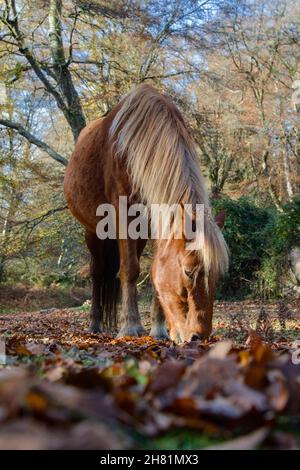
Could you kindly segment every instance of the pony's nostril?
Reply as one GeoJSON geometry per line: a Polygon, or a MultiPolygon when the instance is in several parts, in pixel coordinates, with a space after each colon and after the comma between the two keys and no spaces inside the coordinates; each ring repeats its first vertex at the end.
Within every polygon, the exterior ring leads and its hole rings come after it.
{"type": "Polygon", "coordinates": [[[190,341],[196,341],[201,339],[201,335],[195,334],[193,334],[190,341]]]}

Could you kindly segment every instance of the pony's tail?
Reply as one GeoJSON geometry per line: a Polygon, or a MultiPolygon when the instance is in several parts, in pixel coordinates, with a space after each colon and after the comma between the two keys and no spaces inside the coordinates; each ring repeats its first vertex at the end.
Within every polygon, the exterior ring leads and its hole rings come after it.
{"type": "Polygon", "coordinates": [[[117,240],[113,239],[106,239],[102,241],[103,245],[101,252],[102,260],[102,266],[100,282],[100,301],[101,323],[103,327],[110,330],[117,327],[117,307],[120,295],[120,282],[118,277],[118,273],[120,264],[119,252],[117,240]]]}

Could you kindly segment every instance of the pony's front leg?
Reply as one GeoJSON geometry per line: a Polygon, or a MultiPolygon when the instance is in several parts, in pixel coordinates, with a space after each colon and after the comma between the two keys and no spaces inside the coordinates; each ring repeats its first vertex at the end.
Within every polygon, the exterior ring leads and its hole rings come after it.
{"type": "Polygon", "coordinates": [[[141,323],[140,316],[138,311],[137,296],[137,289],[136,285],[139,274],[139,260],[137,252],[137,243],[133,240],[128,239],[124,240],[119,240],[120,267],[119,276],[121,285],[122,295],[121,327],[119,332],[118,337],[129,336],[139,336],[145,334],[145,331],[141,323]]]}
{"type": "Polygon", "coordinates": [[[166,327],[165,322],[165,316],[162,309],[159,301],[157,295],[158,294],[154,291],[152,300],[151,309],[151,327],[150,336],[151,336],[155,339],[168,339],[169,337],[166,327]]]}

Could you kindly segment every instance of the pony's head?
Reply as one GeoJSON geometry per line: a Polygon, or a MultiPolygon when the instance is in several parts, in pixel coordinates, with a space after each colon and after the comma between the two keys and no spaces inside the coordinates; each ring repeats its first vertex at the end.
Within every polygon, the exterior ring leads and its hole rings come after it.
{"type": "Polygon", "coordinates": [[[220,230],[224,226],[225,214],[221,213],[216,216],[215,221],[210,220],[206,223],[215,225],[212,231],[210,226],[206,232],[205,243],[201,250],[187,250],[187,239],[159,240],[157,247],[152,268],[152,279],[169,327],[171,339],[176,342],[189,341],[196,339],[207,339],[211,333],[212,325],[213,304],[214,300],[216,283],[219,276],[226,268],[227,258],[222,241],[222,235],[220,230]]]}

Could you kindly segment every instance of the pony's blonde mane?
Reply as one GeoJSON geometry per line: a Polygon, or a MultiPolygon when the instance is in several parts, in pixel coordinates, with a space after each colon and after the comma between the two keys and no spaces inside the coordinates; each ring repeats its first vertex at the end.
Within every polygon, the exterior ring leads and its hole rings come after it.
{"type": "Polygon", "coordinates": [[[204,243],[200,253],[207,276],[212,274],[215,278],[226,271],[228,264],[228,253],[227,246],[220,230],[210,216],[210,208],[206,186],[199,165],[195,145],[179,111],[169,98],[161,94],[149,85],[143,84],[138,86],[122,99],[120,108],[113,120],[110,129],[110,136],[117,154],[121,158],[126,159],[127,168],[132,180],[133,192],[138,192],[145,203],[149,204],[204,204],[206,216],[204,226],[204,243]]]}

